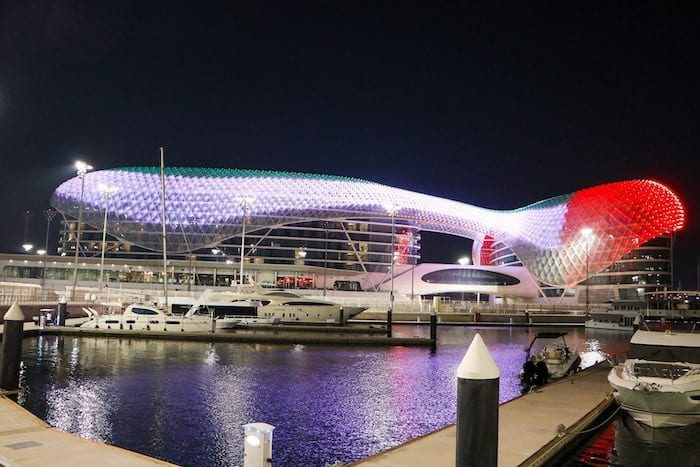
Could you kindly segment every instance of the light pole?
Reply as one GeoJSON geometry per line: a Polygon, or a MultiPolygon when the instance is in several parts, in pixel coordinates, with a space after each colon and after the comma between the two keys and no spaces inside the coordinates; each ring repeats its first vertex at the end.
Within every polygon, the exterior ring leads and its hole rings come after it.
{"type": "Polygon", "coordinates": [[[395,253],[395,221],[396,213],[398,210],[398,205],[393,202],[384,206],[385,208],[391,216],[391,252],[390,275],[390,287],[389,308],[387,314],[387,337],[392,337],[392,322],[394,303],[394,267],[396,258],[395,253]]]}
{"type": "Polygon", "coordinates": [[[100,186],[101,190],[103,194],[105,201],[105,211],[104,216],[102,237],[101,252],[100,270],[98,290],[101,291],[103,284],[105,249],[106,251],[106,233],[108,217],[109,204],[111,195],[117,190],[113,187],[109,186],[100,186]]]}
{"type": "Polygon", "coordinates": [[[29,220],[30,220],[31,215],[31,211],[26,209],[25,214],[25,219],[24,238],[23,242],[22,247],[25,252],[25,253],[29,253],[34,247],[35,246],[31,243],[27,241],[29,220]]]}
{"type": "Polygon", "coordinates": [[[327,279],[327,272],[328,250],[328,222],[326,220],[324,223],[325,231],[325,235],[324,258],[324,266],[323,287],[323,297],[326,297],[327,279]]]}
{"type": "Polygon", "coordinates": [[[240,204],[243,211],[242,226],[240,260],[240,286],[239,290],[241,290],[244,282],[244,268],[245,246],[245,237],[246,221],[248,214],[249,209],[253,199],[247,196],[241,196],[238,200],[240,204]]]}
{"type": "MultiPolygon", "coordinates": [[[[43,211],[44,216],[47,222],[46,226],[45,245],[44,250],[48,255],[48,244],[49,240],[50,224],[57,214],[57,211],[51,208],[43,211]]],[[[44,286],[46,278],[47,268],[46,261],[45,259],[42,275],[41,285],[44,286]]]]}
{"type": "Polygon", "coordinates": [[[82,161],[76,161],[75,166],[77,174],[81,181],[81,190],[79,206],[79,212],[77,224],[77,230],[75,240],[76,243],[74,259],[73,285],[71,298],[75,299],[77,284],[77,273],[78,259],[80,247],[81,228],[82,220],[84,195],[85,177],[87,172],[93,169],[93,167],[82,161]]]}
{"type": "Polygon", "coordinates": [[[592,241],[595,237],[593,229],[589,227],[581,228],[581,233],[586,243],[586,279],[585,302],[585,309],[587,316],[590,312],[590,303],[589,288],[590,276],[589,272],[590,252],[590,246],[592,241]]]}

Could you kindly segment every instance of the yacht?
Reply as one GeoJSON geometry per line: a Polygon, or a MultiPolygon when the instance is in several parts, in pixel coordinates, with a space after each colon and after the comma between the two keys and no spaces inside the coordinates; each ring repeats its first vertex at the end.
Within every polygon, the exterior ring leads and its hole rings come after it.
{"type": "Polygon", "coordinates": [[[142,304],[131,304],[120,314],[102,314],[92,313],[89,320],[82,324],[80,328],[97,329],[109,329],[153,331],[211,332],[214,328],[215,322],[214,317],[191,314],[181,315],[173,315],[154,305],[142,304]]]}
{"type": "Polygon", "coordinates": [[[536,334],[529,346],[525,348],[527,354],[526,361],[520,374],[521,380],[528,385],[539,385],[546,384],[549,379],[558,379],[578,371],[581,362],[581,358],[578,352],[569,350],[564,337],[567,333],[563,332],[542,332],[536,334]],[[536,341],[541,340],[551,340],[538,352],[531,354],[532,349],[536,341]]]}
{"type": "Polygon", "coordinates": [[[700,423],[700,334],[669,331],[639,331],[633,335],[625,362],[614,367],[608,376],[608,380],[614,389],[614,398],[635,420],[653,427],[672,427],[700,423]]]}
{"type": "Polygon", "coordinates": [[[607,311],[591,312],[589,319],[585,321],[585,328],[590,329],[598,329],[633,332],[636,326],[638,329],[641,318],[641,311],[614,310],[612,311],[607,311]]]}
{"type": "Polygon", "coordinates": [[[364,310],[364,307],[348,307],[321,300],[307,298],[284,290],[267,291],[263,289],[256,292],[224,292],[208,290],[197,300],[186,297],[173,297],[171,308],[173,315],[186,309],[195,314],[212,314],[216,319],[216,327],[221,328],[261,324],[330,324],[341,325],[364,310]],[[191,307],[198,307],[192,312],[191,307]]]}

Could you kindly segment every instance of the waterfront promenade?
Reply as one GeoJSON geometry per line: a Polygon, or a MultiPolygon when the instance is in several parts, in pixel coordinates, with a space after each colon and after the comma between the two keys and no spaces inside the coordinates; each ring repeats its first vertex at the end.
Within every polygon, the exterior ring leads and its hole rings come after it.
{"type": "MultiPolygon", "coordinates": [[[[499,409],[499,439],[498,466],[540,465],[540,461],[557,450],[559,442],[566,441],[576,434],[569,434],[580,430],[613,402],[607,376],[610,366],[604,362],[564,380],[543,387],[525,395],[502,404],[499,409]],[[562,437],[557,437],[556,428],[561,423],[567,428],[567,434],[562,437]]],[[[456,428],[454,424],[350,465],[365,467],[455,466],[455,444],[456,428]]]]}
{"type": "Polygon", "coordinates": [[[0,397],[0,465],[9,467],[14,466],[28,467],[33,466],[89,466],[135,466],[174,465],[120,448],[88,440],[53,428],[18,405],[5,397],[0,397]]]}

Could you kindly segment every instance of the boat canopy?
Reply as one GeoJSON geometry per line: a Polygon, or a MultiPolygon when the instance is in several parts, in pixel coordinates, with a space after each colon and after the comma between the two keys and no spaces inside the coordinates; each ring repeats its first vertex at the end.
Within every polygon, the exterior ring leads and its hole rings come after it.
{"type": "Polygon", "coordinates": [[[540,332],[535,335],[535,339],[541,338],[550,339],[555,339],[567,335],[567,332],[540,332]]]}
{"type": "Polygon", "coordinates": [[[687,363],[700,364],[700,347],[661,346],[655,345],[632,344],[627,355],[627,359],[635,359],[662,362],[682,362],[687,363]]]}

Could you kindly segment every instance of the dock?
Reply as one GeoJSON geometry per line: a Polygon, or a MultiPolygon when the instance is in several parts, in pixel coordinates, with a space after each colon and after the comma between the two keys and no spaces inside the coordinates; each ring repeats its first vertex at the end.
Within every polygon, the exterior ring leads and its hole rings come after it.
{"type": "MultiPolygon", "coordinates": [[[[507,467],[519,465],[532,466],[541,465],[553,456],[567,443],[576,438],[576,433],[590,424],[614,403],[607,377],[611,367],[606,361],[591,368],[502,404],[499,408],[499,432],[498,465],[507,467]],[[558,436],[557,427],[560,423],[566,428],[562,436],[558,436]]],[[[455,448],[456,426],[451,425],[350,465],[366,467],[455,466],[455,448]]]]}
{"type": "Polygon", "coordinates": [[[294,326],[269,330],[248,330],[220,332],[200,332],[121,330],[117,329],[101,329],[51,326],[40,331],[42,335],[68,335],[90,337],[104,337],[130,339],[150,339],[209,342],[284,344],[354,345],[391,346],[433,346],[433,339],[416,337],[411,338],[387,337],[383,335],[360,335],[356,332],[347,334],[325,333],[322,328],[313,333],[308,329],[297,331],[294,326]]]}
{"type": "Polygon", "coordinates": [[[69,467],[81,465],[119,466],[167,466],[174,465],[150,457],[120,448],[89,440],[53,428],[8,398],[0,396],[0,465],[29,467],[34,466],[64,466],[69,467]]]}

